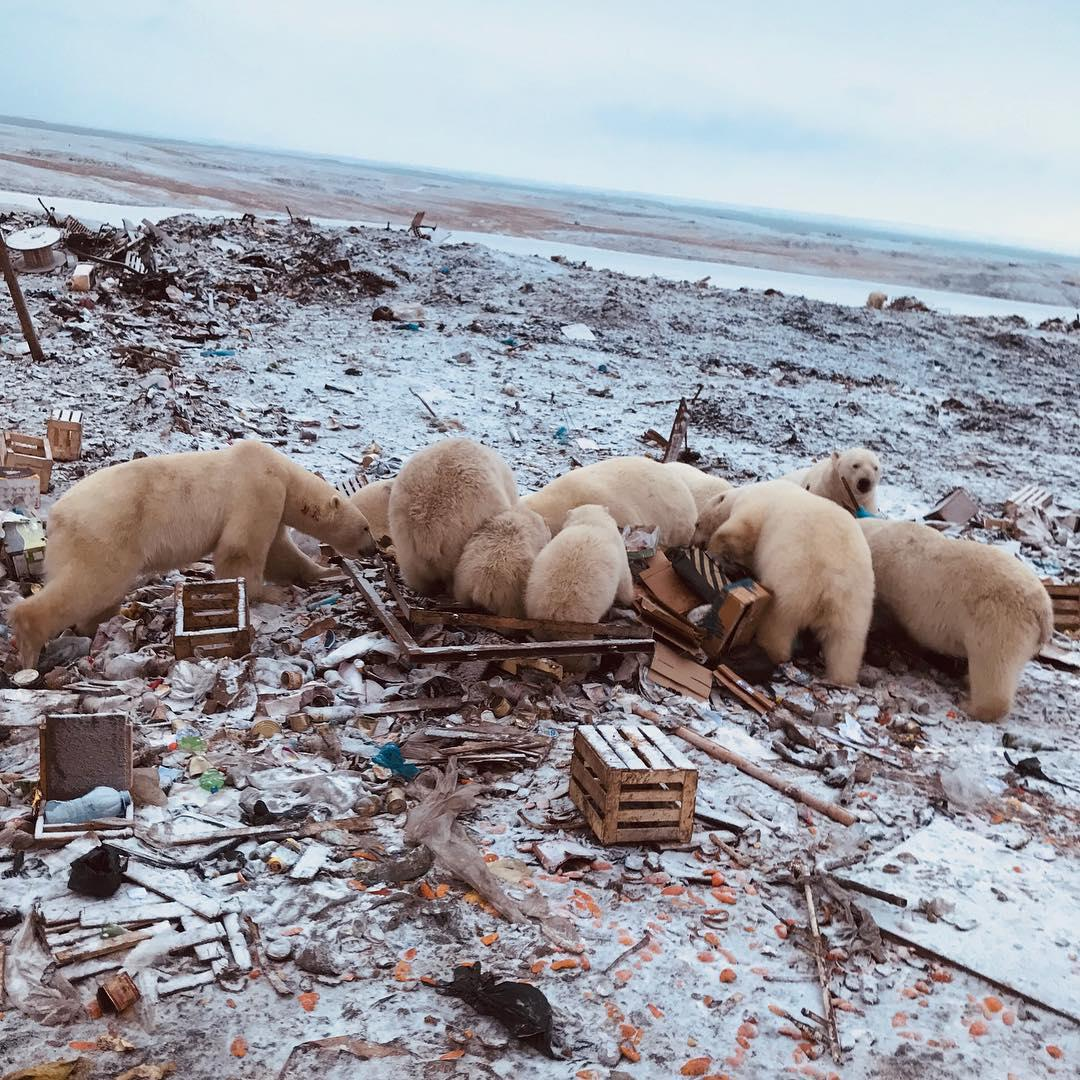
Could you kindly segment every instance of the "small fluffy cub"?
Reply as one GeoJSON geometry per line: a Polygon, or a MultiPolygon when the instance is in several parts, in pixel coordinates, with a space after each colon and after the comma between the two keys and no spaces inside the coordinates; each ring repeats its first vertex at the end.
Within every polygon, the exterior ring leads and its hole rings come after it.
{"type": "Polygon", "coordinates": [[[975,720],[997,721],[1012,709],[1019,674],[1026,663],[1053,634],[1052,602],[1038,577],[1018,559],[990,545],[945,537],[929,526],[911,522],[865,519],[859,523],[869,544],[877,586],[877,601],[916,642],[939,653],[968,659],[970,697],[964,708],[975,720]]]}
{"type": "Polygon", "coordinates": [[[757,641],[776,664],[790,660],[797,632],[809,628],[821,642],[828,680],[852,685],[857,680],[873,609],[874,579],[869,548],[855,519],[835,505],[782,480],[748,485],[717,497],[699,517],[699,533],[712,529],[705,546],[709,552],[747,565],[773,596],[757,632],[757,641]]]}
{"type": "Polygon", "coordinates": [[[454,595],[459,602],[474,605],[500,616],[522,617],[525,611],[524,602],[525,589],[535,558],[551,538],[550,530],[539,514],[520,506],[515,510],[509,510],[490,518],[474,533],[465,546],[454,576],[454,595]]]}
{"type": "Polygon", "coordinates": [[[477,529],[491,517],[516,507],[519,498],[515,479],[508,466],[494,450],[464,438],[443,440],[412,455],[393,482],[388,499],[388,523],[402,575],[411,589],[430,595],[438,595],[444,585],[449,585],[466,544],[477,529]]]}
{"type": "Polygon", "coordinates": [[[874,452],[864,447],[858,447],[841,452],[835,451],[828,457],[807,468],[786,475],[782,479],[795,483],[814,494],[824,497],[853,512],[856,504],[873,515],[877,512],[876,492],[881,472],[880,460],[874,452]]]}
{"type": "Polygon", "coordinates": [[[599,622],[617,600],[628,605],[633,600],[633,582],[622,538],[614,519],[601,505],[589,504],[568,510],[562,529],[537,556],[528,579],[525,603],[528,618],[570,621],[599,622]]]}

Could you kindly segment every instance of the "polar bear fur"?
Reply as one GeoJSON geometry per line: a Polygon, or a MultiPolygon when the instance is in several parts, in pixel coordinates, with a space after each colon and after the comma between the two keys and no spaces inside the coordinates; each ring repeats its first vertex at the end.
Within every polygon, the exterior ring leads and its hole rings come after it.
{"type": "Polygon", "coordinates": [[[802,628],[810,629],[820,641],[829,681],[853,685],[857,680],[873,611],[874,578],[869,547],[854,517],[832,503],[782,480],[747,485],[720,496],[707,508],[703,518],[715,525],[706,545],[708,551],[751,567],[756,579],[772,593],[772,600],[757,631],[757,640],[776,664],[790,660],[795,636],[802,628]]]}
{"type": "Polygon", "coordinates": [[[628,605],[633,599],[633,581],[620,530],[613,516],[600,505],[585,505],[568,510],[561,530],[543,549],[536,558],[529,576],[525,596],[526,613],[529,618],[568,621],[599,622],[617,600],[628,605]]]}
{"type": "Polygon", "coordinates": [[[539,491],[525,497],[522,502],[543,517],[554,537],[561,530],[570,510],[589,504],[605,507],[620,528],[627,525],[654,525],[660,527],[660,542],[666,546],[678,546],[690,543],[697,517],[697,507],[687,486],[673,471],[655,460],[644,457],[616,457],[574,470],[554,480],[539,491]]]}
{"type": "Polygon", "coordinates": [[[368,521],[371,534],[377,542],[390,535],[389,516],[389,501],[394,479],[385,479],[369,483],[349,497],[349,501],[362,512],[368,521]]]}
{"type": "Polygon", "coordinates": [[[315,582],[326,571],[301,552],[288,536],[287,526],[320,539],[348,556],[370,553],[374,547],[365,516],[325,482],[264,443],[242,441],[224,450],[151,456],[115,465],[89,475],[58,500],[49,513],[44,589],[11,607],[10,622],[18,636],[22,666],[34,667],[41,647],[57,632],[73,624],[88,634],[118,606],[143,573],[179,569],[211,552],[219,578],[246,577],[249,597],[256,601],[272,595],[264,580],[315,582]]]}
{"type": "Polygon", "coordinates": [[[989,545],[945,537],[929,526],[911,522],[864,519],[859,522],[870,547],[880,606],[918,643],[939,653],[968,659],[970,697],[964,709],[974,718],[983,721],[998,721],[1011,710],[1021,669],[1053,635],[1053,604],[1038,577],[1018,559],[989,545]]]}
{"type": "Polygon", "coordinates": [[[719,477],[706,473],[692,465],[681,462],[669,462],[664,466],[685,483],[693,498],[699,514],[704,507],[716,496],[732,489],[732,485],[727,481],[719,477]]]}
{"type": "Polygon", "coordinates": [[[862,446],[841,452],[834,451],[831,455],[808,468],[787,474],[783,479],[795,483],[813,493],[828,499],[853,512],[852,500],[871,514],[877,513],[876,492],[881,470],[879,457],[872,451],[862,446]]]}
{"type": "Polygon", "coordinates": [[[390,532],[403,578],[411,588],[428,595],[437,595],[453,581],[454,572],[468,540],[487,519],[518,506],[517,483],[508,466],[494,450],[464,438],[443,440],[416,453],[408,460],[392,484],[388,505],[390,532]]]}
{"type": "Polygon", "coordinates": [[[466,544],[454,574],[454,595],[459,602],[477,606],[497,615],[521,618],[525,612],[525,589],[535,558],[552,537],[543,518],[535,512],[520,506],[489,518],[472,536],[466,544]]]}

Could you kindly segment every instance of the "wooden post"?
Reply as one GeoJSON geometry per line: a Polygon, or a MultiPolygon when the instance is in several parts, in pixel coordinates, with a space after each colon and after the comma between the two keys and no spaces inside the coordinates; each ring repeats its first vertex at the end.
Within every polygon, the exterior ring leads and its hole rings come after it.
{"type": "Polygon", "coordinates": [[[0,232],[0,266],[15,307],[24,336],[29,346],[33,359],[38,362],[44,362],[45,358],[28,310],[16,275],[11,262],[5,238],[0,232]]]}

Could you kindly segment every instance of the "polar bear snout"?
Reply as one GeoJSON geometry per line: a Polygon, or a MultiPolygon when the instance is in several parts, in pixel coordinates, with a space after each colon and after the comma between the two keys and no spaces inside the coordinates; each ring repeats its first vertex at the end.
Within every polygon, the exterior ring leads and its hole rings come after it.
{"type": "Polygon", "coordinates": [[[857,488],[859,492],[865,494],[872,488],[872,481],[868,478],[864,477],[857,480],[857,488]]]}

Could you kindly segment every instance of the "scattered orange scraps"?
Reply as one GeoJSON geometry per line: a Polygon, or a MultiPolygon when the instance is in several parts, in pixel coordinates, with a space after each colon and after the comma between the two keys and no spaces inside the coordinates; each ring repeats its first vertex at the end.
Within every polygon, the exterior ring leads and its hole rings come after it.
{"type": "Polygon", "coordinates": [[[991,995],[983,998],[983,1003],[988,1010],[992,1013],[1001,1012],[1004,1006],[1002,1001],[996,996],[991,995]]]}
{"type": "Polygon", "coordinates": [[[652,1003],[649,1003],[647,1007],[656,1020],[663,1018],[665,1014],[659,1007],[652,1003]]]}
{"type": "Polygon", "coordinates": [[[1051,1044],[1046,1046],[1046,1050],[1049,1056],[1050,1056],[1056,1060],[1063,1058],[1064,1054],[1060,1047],[1051,1044]]]}
{"type": "Polygon", "coordinates": [[[724,968],[720,973],[720,981],[724,983],[733,983],[738,978],[734,970],[730,968],[724,968]]]}
{"type": "Polygon", "coordinates": [[[310,991],[299,994],[297,999],[305,1011],[309,1013],[313,1012],[319,999],[319,993],[310,991]]]}
{"type": "Polygon", "coordinates": [[[440,1055],[440,1060],[457,1060],[464,1056],[466,1050],[458,1048],[460,1049],[452,1050],[440,1055]]]}
{"type": "Polygon", "coordinates": [[[969,1034],[973,1037],[979,1037],[985,1035],[989,1029],[983,1020],[975,1020],[969,1027],[969,1034]]]}
{"type": "Polygon", "coordinates": [[[241,1058],[246,1056],[248,1049],[246,1041],[242,1036],[237,1036],[232,1042],[230,1046],[230,1052],[234,1057],[241,1058]]]}
{"type": "Polygon", "coordinates": [[[699,1057],[687,1060],[680,1069],[681,1076],[706,1076],[712,1059],[708,1057],[699,1057]]]}
{"type": "Polygon", "coordinates": [[[488,946],[493,945],[498,939],[500,935],[496,932],[492,932],[482,937],[481,941],[483,945],[488,946]]]}
{"type": "Polygon", "coordinates": [[[556,971],[578,967],[578,961],[573,958],[566,958],[564,959],[556,960],[551,963],[551,970],[556,971]]]}

